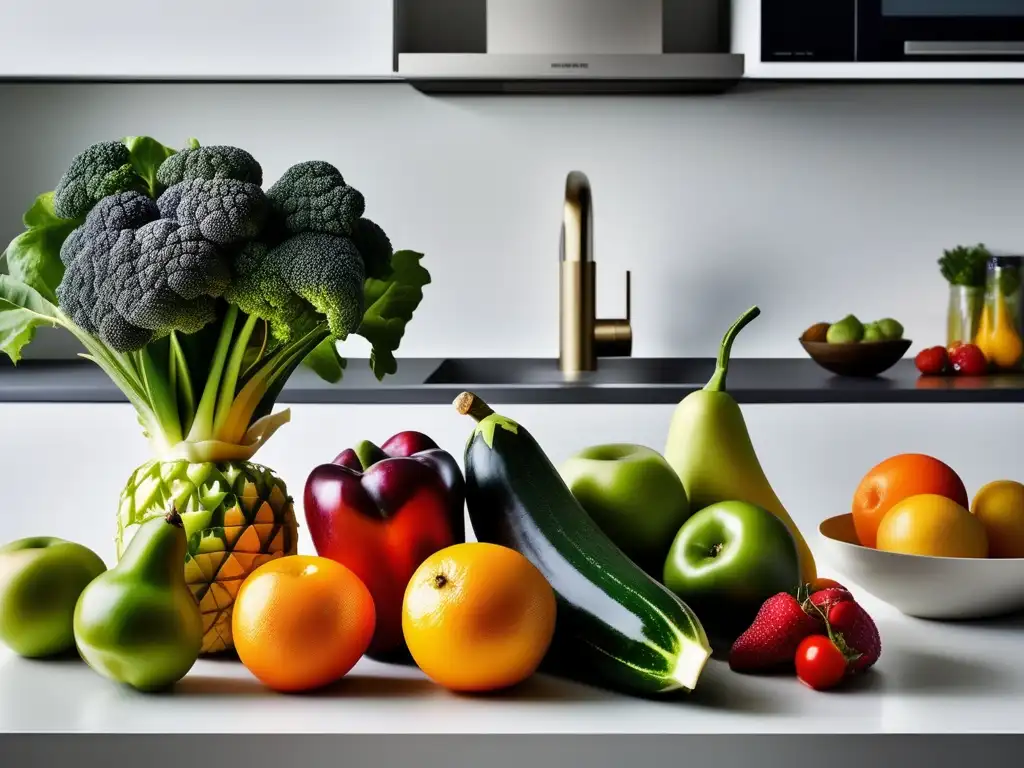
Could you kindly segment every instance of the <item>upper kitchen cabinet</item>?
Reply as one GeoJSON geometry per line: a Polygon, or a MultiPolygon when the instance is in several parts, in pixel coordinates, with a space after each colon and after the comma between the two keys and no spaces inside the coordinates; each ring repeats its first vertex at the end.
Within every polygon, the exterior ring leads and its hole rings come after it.
{"type": "Polygon", "coordinates": [[[732,48],[746,55],[746,74],[748,78],[814,80],[1024,80],[1024,3],[1019,0],[811,0],[733,0],[732,48]]]}
{"type": "Polygon", "coordinates": [[[32,2],[0,2],[0,29],[4,30],[4,44],[0,48],[0,78],[141,79],[332,79],[393,77],[392,58],[393,9],[388,0],[150,0],[141,3],[136,0],[36,0],[32,2]]]}

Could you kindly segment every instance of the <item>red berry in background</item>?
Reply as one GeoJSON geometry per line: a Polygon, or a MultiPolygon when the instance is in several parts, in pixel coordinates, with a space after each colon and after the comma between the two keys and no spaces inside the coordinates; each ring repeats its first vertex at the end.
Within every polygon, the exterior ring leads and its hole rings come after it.
{"type": "Polygon", "coordinates": [[[921,351],[915,358],[915,364],[918,370],[924,375],[940,375],[945,373],[950,362],[948,353],[945,347],[940,346],[936,346],[921,351]]]}
{"type": "Polygon", "coordinates": [[[979,347],[973,344],[962,344],[955,348],[950,356],[952,367],[958,374],[968,376],[980,376],[986,374],[988,370],[988,362],[984,354],[979,347]]]}
{"type": "Polygon", "coordinates": [[[847,658],[827,635],[811,635],[801,642],[796,652],[794,662],[798,679],[815,690],[826,690],[834,687],[845,678],[847,667],[847,658]]]}

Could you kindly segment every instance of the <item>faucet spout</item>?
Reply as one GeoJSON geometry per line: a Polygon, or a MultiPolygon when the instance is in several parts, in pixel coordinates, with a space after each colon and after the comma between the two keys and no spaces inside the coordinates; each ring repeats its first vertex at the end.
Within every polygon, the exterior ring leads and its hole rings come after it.
{"type": "Polygon", "coordinates": [[[626,319],[596,319],[596,267],[593,244],[593,204],[591,187],[588,177],[582,171],[572,171],[566,181],[560,251],[560,343],[559,364],[562,371],[569,375],[596,370],[598,357],[632,355],[631,298],[630,272],[626,272],[626,319]]]}

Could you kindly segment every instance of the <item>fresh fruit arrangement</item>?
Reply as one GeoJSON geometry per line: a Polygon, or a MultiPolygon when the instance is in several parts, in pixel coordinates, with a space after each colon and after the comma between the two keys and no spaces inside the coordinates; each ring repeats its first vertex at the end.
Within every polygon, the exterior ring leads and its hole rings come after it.
{"type": "Polygon", "coordinates": [[[849,677],[866,671],[875,665],[881,654],[881,639],[875,622],[845,587],[834,582],[820,583],[803,586],[794,592],[780,592],[764,602],[750,626],[733,644],[729,654],[729,665],[735,672],[750,673],[794,671],[799,680],[815,690],[832,689],[849,677]]]}
{"type": "Polygon", "coordinates": [[[1010,480],[995,481],[982,486],[971,500],[962,480],[952,468],[937,458],[920,454],[901,454],[887,459],[871,469],[863,478],[855,491],[852,507],[852,518],[858,542],[863,546],[897,553],[935,557],[974,558],[1024,558],[1024,484],[1010,480]]]}
{"type": "Polygon", "coordinates": [[[850,314],[835,323],[820,322],[811,326],[802,334],[801,339],[806,342],[825,342],[831,344],[867,343],[883,341],[894,341],[903,339],[904,328],[901,323],[891,318],[866,323],[862,323],[855,315],[850,314]]]}
{"type": "MultiPolygon", "coordinates": [[[[24,655],[66,647],[69,622],[79,654],[100,674],[144,691],[167,689],[187,673],[204,650],[231,644],[241,663],[269,689],[290,693],[325,687],[347,675],[364,655],[379,662],[414,664],[441,687],[464,692],[498,691],[520,684],[538,670],[634,695],[657,697],[695,689],[713,652],[734,649],[734,667],[744,668],[743,650],[772,612],[779,620],[802,584],[815,583],[822,594],[840,587],[816,580],[814,556],[769,483],[754,451],[740,407],[726,389],[731,350],[740,330],[760,313],[756,306],[742,315],[723,337],[714,375],[705,387],[683,399],[673,414],[664,454],[636,444],[611,443],[584,449],[557,468],[528,430],[467,391],[455,399],[455,410],[473,421],[461,463],[425,434],[407,430],[381,443],[360,442],[310,471],[303,491],[304,512],[317,555],[297,555],[292,503],[280,479],[218,442],[176,444],[183,456],[156,460],[137,470],[122,502],[122,534],[120,560],[110,571],[78,545],[43,540],[15,543],[0,558],[5,599],[44,604],[36,625],[0,613],[2,640],[24,655]],[[467,543],[466,512],[477,541],[467,543]]],[[[873,664],[869,635],[854,610],[796,602],[804,629],[787,635],[771,653],[792,664],[802,641],[823,635],[843,654],[844,670],[873,664]]],[[[245,350],[220,329],[212,367],[245,365],[245,350]]],[[[220,372],[215,400],[201,398],[192,419],[218,414],[219,403],[235,403],[220,372]]],[[[271,397],[250,389],[251,377],[236,398],[271,397]]]]}
{"type": "Polygon", "coordinates": [[[366,200],[335,167],[323,161],[299,162],[264,190],[264,171],[255,157],[239,147],[189,145],[176,150],[146,136],[94,144],[73,158],[52,192],[41,194],[24,216],[25,231],[6,248],[7,275],[0,275],[0,307],[4,320],[0,348],[16,363],[40,326],[58,327],[72,334],[134,407],[155,458],[130,474],[117,510],[117,557],[123,557],[146,521],[163,518],[171,504],[179,511],[187,544],[182,566],[202,613],[204,653],[231,648],[231,610],[242,581],[262,563],[296,552],[296,518],[285,482],[270,470],[251,462],[257,452],[289,418],[289,411],[274,412],[276,401],[292,373],[304,362],[329,382],[340,380],[344,365],[335,344],[355,333],[372,344],[371,365],[378,379],[397,370],[394,353],[430,279],[415,251],[394,251],[385,231],[365,216],[366,200]]]}

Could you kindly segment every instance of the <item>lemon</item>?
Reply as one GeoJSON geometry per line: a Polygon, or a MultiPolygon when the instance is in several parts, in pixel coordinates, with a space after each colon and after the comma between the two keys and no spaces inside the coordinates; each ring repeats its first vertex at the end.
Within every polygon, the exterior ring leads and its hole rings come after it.
{"type": "Polygon", "coordinates": [[[984,525],[963,506],[943,496],[928,494],[910,496],[895,505],[886,513],[878,527],[876,547],[881,550],[905,554],[940,557],[983,558],[987,556],[988,548],[987,534],[984,525]]]}
{"type": "Polygon", "coordinates": [[[1024,558],[1024,484],[1014,481],[1002,480],[992,482],[982,487],[976,494],[971,505],[971,511],[983,524],[988,535],[989,545],[989,556],[996,558],[1024,558]]]}

